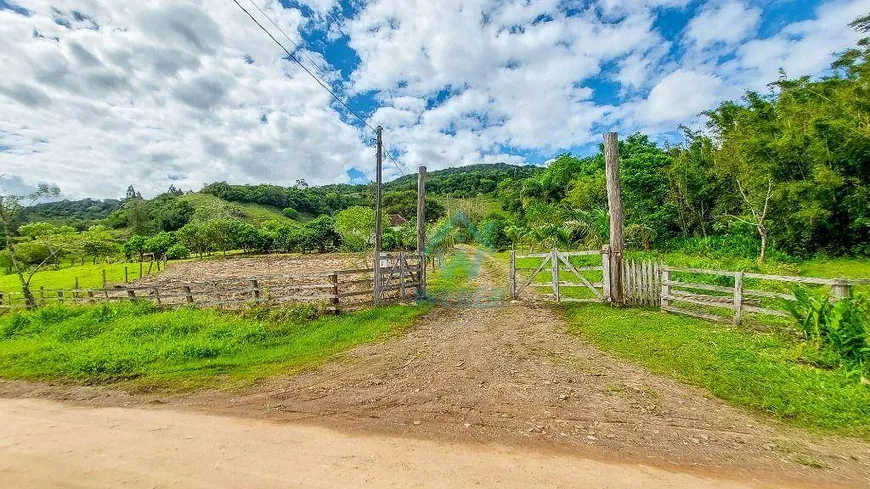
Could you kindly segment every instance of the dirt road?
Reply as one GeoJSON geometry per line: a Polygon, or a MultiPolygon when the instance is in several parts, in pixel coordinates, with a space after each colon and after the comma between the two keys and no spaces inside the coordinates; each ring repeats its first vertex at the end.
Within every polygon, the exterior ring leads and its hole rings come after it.
{"type": "MultiPolygon", "coordinates": [[[[18,398],[0,403],[0,488],[26,468],[57,467],[55,472],[34,471],[48,487],[56,471],[64,486],[78,479],[108,484],[114,480],[106,468],[118,465],[120,476],[190,487],[201,481],[234,482],[233,487],[267,487],[272,484],[324,487],[448,487],[495,484],[513,487],[654,487],[746,487],[730,481],[774,487],[870,487],[870,445],[861,441],[820,435],[784,427],[725,404],[704,391],[656,375],[604,353],[571,334],[557,308],[525,303],[496,307],[436,308],[404,336],[354,349],[320,368],[292,377],[272,378],[244,391],[210,391],[189,395],[128,395],[111,388],[55,386],[0,381],[0,398],[18,398]],[[82,407],[71,408],[20,399],[48,397],[82,407]],[[96,411],[91,408],[121,406],[141,409],[96,411]],[[10,430],[15,444],[6,443],[6,430],[10,430]]],[[[474,280],[482,287],[496,282],[497,267],[483,266],[474,280]]]]}
{"type": "Polygon", "coordinates": [[[488,487],[511,488],[692,488],[729,489],[783,486],[723,480],[641,466],[613,464],[584,459],[505,448],[472,446],[380,436],[352,436],[328,429],[171,411],[112,408],[74,408],[54,402],[41,400],[0,400],[0,419],[4,420],[0,445],[0,487],[37,489],[46,488],[246,488],[429,488],[488,487]]]}

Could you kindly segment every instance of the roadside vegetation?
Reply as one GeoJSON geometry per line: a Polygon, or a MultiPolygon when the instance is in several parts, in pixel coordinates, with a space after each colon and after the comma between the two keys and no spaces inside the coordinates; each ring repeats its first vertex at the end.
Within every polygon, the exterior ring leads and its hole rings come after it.
{"type": "Polygon", "coordinates": [[[239,314],[195,309],[160,310],[146,301],[80,307],[54,306],[0,316],[0,376],[5,378],[90,384],[116,383],[129,390],[152,389],[184,390],[209,387],[218,388],[242,386],[272,375],[289,374],[318,365],[338,353],[359,344],[379,340],[402,331],[427,310],[427,306],[393,306],[346,314],[318,317],[318,310],[312,306],[271,309],[258,307],[239,314]]]}
{"type": "Polygon", "coordinates": [[[860,374],[846,365],[820,363],[816,346],[786,332],[761,332],[729,327],[682,316],[670,315],[648,309],[630,308],[620,309],[602,305],[571,305],[566,308],[571,332],[600,348],[617,356],[639,364],[653,372],[705,388],[714,395],[733,404],[772,416],[786,423],[870,440],[870,388],[859,381],[860,374]]]}

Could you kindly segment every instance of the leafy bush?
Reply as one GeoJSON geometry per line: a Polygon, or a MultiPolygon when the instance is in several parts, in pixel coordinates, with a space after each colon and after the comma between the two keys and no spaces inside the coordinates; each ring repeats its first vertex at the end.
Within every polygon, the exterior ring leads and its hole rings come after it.
{"type": "Polygon", "coordinates": [[[140,235],[136,235],[127,240],[122,246],[123,251],[128,259],[134,257],[134,256],[141,260],[142,254],[145,252],[146,238],[140,235]]]}
{"type": "Polygon", "coordinates": [[[160,257],[167,253],[168,249],[177,243],[177,239],[173,234],[166,232],[161,232],[147,239],[144,246],[145,252],[153,253],[156,257],[160,257]]]}
{"type": "Polygon", "coordinates": [[[371,208],[359,206],[352,206],[338,213],[335,218],[335,230],[341,237],[344,247],[350,251],[363,251],[373,243],[374,237],[374,231],[376,222],[375,211],[371,208]]]}
{"type": "Polygon", "coordinates": [[[298,220],[299,216],[299,212],[295,209],[291,207],[287,207],[282,210],[282,214],[283,213],[285,217],[290,218],[288,219],[298,220]]]}
{"type": "Polygon", "coordinates": [[[478,228],[478,240],[485,246],[494,250],[503,250],[509,248],[511,244],[511,239],[505,229],[510,225],[505,218],[500,215],[491,216],[484,220],[478,228]]]}
{"type": "Polygon", "coordinates": [[[16,245],[15,254],[17,260],[27,265],[36,265],[46,260],[51,257],[52,251],[48,245],[40,241],[29,241],[16,245]]]}
{"type": "Polygon", "coordinates": [[[173,260],[187,259],[191,255],[189,250],[184,244],[178,243],[173,245],[167,250],[166,255],[168,259],[173,260]]]}
{"type": "Polygon", "coordinates": [[[833,303],[827,294],[813,294],[803,288],[799,288],[794,291],[796,302],[786,301],[785,305],[796,321],[806,340],[820,350],[829,350],[837,353],[844,364],[866,374],[870,371],[870,303],[865,296],[852,294],[833,303]]]}

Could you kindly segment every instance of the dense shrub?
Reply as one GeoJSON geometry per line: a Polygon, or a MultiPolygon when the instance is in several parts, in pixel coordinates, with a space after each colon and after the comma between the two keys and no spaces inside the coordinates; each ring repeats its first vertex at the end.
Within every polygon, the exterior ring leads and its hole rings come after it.
{"type": "Polygon", "coordinates": [[[184,245],[179,243],[173,245],[168,249],[166,253],[166,257],[171,260],[176,260],[185,259],[189,258],[190,254],[190,250],[184,245]]]}

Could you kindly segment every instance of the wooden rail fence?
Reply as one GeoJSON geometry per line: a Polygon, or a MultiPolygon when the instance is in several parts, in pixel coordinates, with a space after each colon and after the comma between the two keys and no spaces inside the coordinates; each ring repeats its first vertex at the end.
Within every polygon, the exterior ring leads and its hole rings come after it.
{"type": "MultiPolygon", "coordinates": [[[[81,288],[61,289],[41,288],[33,292],[38,306],[53,304],[91,304],[122,301],[147,300],[163,307],[189,306],[231,308],[261,303],[278,304],[307,303],[321,303],[330,311],[357,309],[374,303],[373,268],[360,268],[317,273],[264,275],[246,278],[235,278],[204,282],[183,282],[146,285],[125,284],[98,288],[81,288]]],[[[389,266],[381,267],[382,279],[381,300],[385,302],[405,300],[418,297],[421,289],[421,268],[425,264],[418,256],[401,253],[397,255],[384,254],[381,259],[389,266]]],[[[23,292],[0,291],[0,311],[26,307],[23,292]]]]}
{"type": "MultiPolygon", "coordinates": [[[[662,311],[692,316],[714,321],[740,324],[745,314],[785,317],[790,317],[782,301],[794,301],[793,288],[798,285],[830,287],[833,299],[849,296],[851,288],[857,285],[870,285],[870,279],[853,279],[786,276],[734,271],[671,267],[658,260],[627,260],[623,261],[622,290],[625,304],[650,307],[660,307],[662,311]]],[[[520,255],[511,250],[509,277],[510,297],[515,299],[528,289],[549,289],[546,293],[537,297],[548,297],[558,302],[609,302],[608,291],[609,270],[608,249],[565,252],[554,249],[547,253],[520,255]],[[601,255],[601,265],[579,267],[571,263],[568,257],[601,255]],[[564,296],[564,288],[584,288],[593,291],[593,297],[580,299],[564,296]],[[602,282],[592,282],[583,275],[587,272],[602,272],[602,282]],[[534,281],[549,268],[549,281],[534,281]],[[535,266],[518,266],[518,260],[533,261],[535,266]],[[579,282],[566,280],[566,272],[569,279],[577,278],[579,282]]]]}
{"type": "Polygon", "coordinates": [[[786,276],[717,270],[673,267],[663,267],[661,278],[661,307],[662,311],[698,317],[712,321],[741,324],[745,312],[769,316],[790,317],[784,306],[783,301],[796,301],[792,291],[784,292],[783,288],[792,288],[797,285],[824,286],[830,287],[833,300],[848,296],[852,286],[870,284],[870,279],[838,279],[792,276],[786,276]],[[782,284],[775,290],[760,290],[764,283],[782,284]],[[707,283],[718,279],[731,283],[727,285],[707,283]],[[705,275],[709,280],[692,278],[705,275]],[[687,309],[686,305],[697,306],[693,309],[687,309]],[[686,276],[691,278],[677,279],[686,276]]]}

